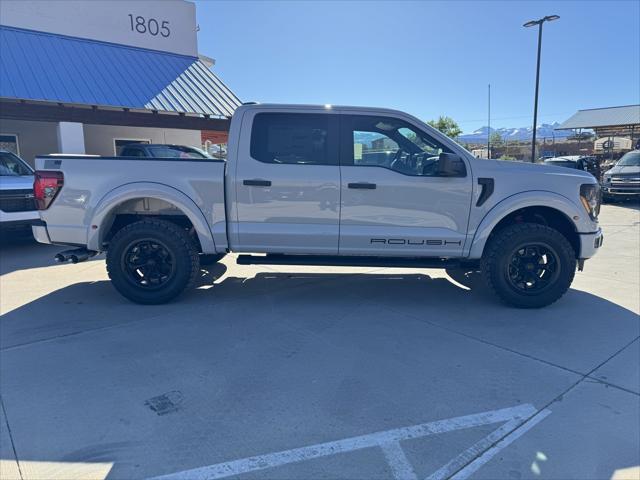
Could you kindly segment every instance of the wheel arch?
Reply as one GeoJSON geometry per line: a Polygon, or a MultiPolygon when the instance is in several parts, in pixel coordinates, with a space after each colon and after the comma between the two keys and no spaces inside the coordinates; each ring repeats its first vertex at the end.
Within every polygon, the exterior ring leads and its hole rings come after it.
{"type": "Polygon", "coordinates": [[[581,221],[586,222],[587,214],[567,198],[556,193],[543,191],[530,191],[509,197],[494,206],[483,218],[475,232],[468,255],[472,259],[478,259],[482,257],[487,243],[492,234],[508,225],[521,222],[541,223],[554,228],[564,235],[571,244],[578,258],[580,254],[580,243],[579,230],[581,221]]]}
{"type": "MultiPolygon", "coordinates": [[[[137,201],[151,200],[168,204],[176,209],[176,217],[183,217],[193,227],[194,233],[203,253],[216,253],[216,247],[210,227],[203,213],[193,201],[187,195],[172,187],[163,184],[147,182],[136,182],[116,188],[105,195],[91,212],[91,217],[87,222],[88,228],[87,249],[99,251],[104,250],[103,245],[111,231],[117,216],[124,213],[122,207],[137,201]]],[[[140,216],[153,215],[151,211],[147,213],[142,210],[137,212],[140,216]]],[[[165,216],[169,219],[170,215],[165,216]]]]}

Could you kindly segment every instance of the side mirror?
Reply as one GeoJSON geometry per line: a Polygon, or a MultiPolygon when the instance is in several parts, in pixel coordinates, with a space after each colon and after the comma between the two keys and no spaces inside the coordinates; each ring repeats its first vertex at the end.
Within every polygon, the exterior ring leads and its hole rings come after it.
{"type": "Polygon", "coordinates": [[[465,176],[466,170],[463,162],[459,155],[451,153],[446,153],[444,152],[439,155],[437,171],[438,176],[449,177],[465,176]]]}

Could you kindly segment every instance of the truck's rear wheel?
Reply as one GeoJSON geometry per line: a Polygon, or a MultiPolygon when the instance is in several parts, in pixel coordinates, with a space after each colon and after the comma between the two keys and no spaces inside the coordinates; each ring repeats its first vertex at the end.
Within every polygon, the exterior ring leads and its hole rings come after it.
{"type": "Polygon", "coordinates": [[[137,303],[146,304],[160,304],[170,301],[195,283],[199,270],[199,257],[193,241],[185,230],[173,223],[157,219],[146,219],[128,225],[117,232],[110,242],[106,260],[108,274],[115,288],[125,297],[137,303]]]}
{"type": "Polygon", "coordinates": [[[559,231],[543,225],[530,223],[511,225],[492,236],[485,250],[481,266],[487,284],[505,303],[521,308],[539,308],[551,304],[564,295],[570,286],[575,275],[576,265],[575,253],[570,243],[559,231]]]}

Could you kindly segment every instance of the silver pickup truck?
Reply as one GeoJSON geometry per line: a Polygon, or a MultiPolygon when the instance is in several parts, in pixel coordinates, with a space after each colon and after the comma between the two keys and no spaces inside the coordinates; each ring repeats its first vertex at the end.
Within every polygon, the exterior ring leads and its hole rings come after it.
{"type": "Polygon", "coordinates": [[[107,251],[107,271],[117,291],[134,302],[152,304],[170,301],[195,283],[202,261],[215,260],[228,252],[238,252],[237,262],[245,264],[345,265],[480,269],[489,285],[505,303],[520,307],[542,307],[559,299],[569,287],[578,268],[600,248],[603,238],[598,223],[600,189],[594,177],[585,172],[533,164],[477,159],[459,145],[413,116],[393,110],[355,107],[276,105],[243,105],[231,118],[227,161],[78,157],[38,157],[34,189],[42,221],[32,228],[37,241],[77,247],[58,255],[60,261],[81,261],[98,252],[107,251]]]}

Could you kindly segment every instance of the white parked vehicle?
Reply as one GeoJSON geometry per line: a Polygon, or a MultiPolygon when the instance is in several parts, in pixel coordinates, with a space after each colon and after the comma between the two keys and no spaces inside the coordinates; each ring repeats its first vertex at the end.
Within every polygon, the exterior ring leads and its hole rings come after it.
{"type": "Polygon", "coordinates": [[[23,230],[27,232],[34,221],[39,220],[39,215],[35,204],[33,188],[34,178],[32,168],[15,154],[5,150],[0,150],[0,231],[4,233],[23,230]]]}
{"type": "Polygon", "coordinates": [[[557,300],[568,290],[576,271],[603,243],[597,219],[600,194],[596,179],[586,172],[557,167],[478,159],[444,135],[414,117],[398,111],[371,108],[253,104],[239,107],[231,120],[227,161],[61,157],[38,157],[35,187],[42,222],[33,229],[38,241],[79,247],[59,254],[58,260],[81,261],[98,252],[107,251],[107,271],[118,292],[138,303],[159,303],[171,300],[196,282],[200,259],[237,251],[239,264],[368,265],[481,269],[489,285],[505,302],[520,307],[541,307],[557,300]]]}

